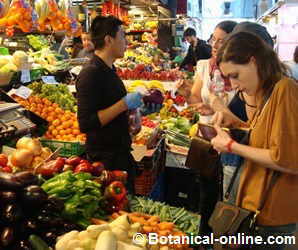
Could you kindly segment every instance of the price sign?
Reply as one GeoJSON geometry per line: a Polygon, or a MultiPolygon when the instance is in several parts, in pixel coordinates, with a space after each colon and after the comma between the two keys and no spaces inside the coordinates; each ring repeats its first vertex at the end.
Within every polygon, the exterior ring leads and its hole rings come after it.
{"type": "Polygon", "coordinates": [[[27,68],[26,70],[22,70],[21,73],[21,81],[22,83],[26,83],[31,81],[30,72],[27,68]]]}
{"type": "Polygon", "coordinates": [[[21,86],[21,87],[15,90],[15,95],[16,95],[24,99],[28,99],[30,95],[31,95],[33,91],[30,89],[24,86],[21,86]]]}
{"type": "Polygon", "coordinates": [[[42,76],[42,81],[47,84],[59,84],[55,79],[55,77],[53,76],[42,76]]]}

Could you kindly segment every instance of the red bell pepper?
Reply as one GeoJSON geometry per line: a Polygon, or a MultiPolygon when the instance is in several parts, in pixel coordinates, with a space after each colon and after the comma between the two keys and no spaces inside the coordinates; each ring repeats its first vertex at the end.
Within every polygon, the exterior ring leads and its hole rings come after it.
{"type": "Polygon", "coordinates": [[[115,171],[112,171],[113,176],[113,180],[116,181],[120,181],[124,183],[126,183],[128,175],[126,171],[117,170],[113,170],[115,171]]]}
{"type": "Polygon", "coordinates": [[[92,174],[95,176],[100,176],[104,170],[104,164],[101,162],[96,162],[92,163],[92,174]]]}
{"type": "Polygon", "coordinates": [[[76,156],[72,156],[66,160],[65,163],[69,165],[76,166],[79,164],[82,159],[80,157],[76,156]]]}
{"type": "Polygon", "coordinates": [[[5,167],[1,168],[2,171],[8,173],[12,173],[12,168],[8,166],[3,166],[5,167]]]}
{"type": "Polygon", "coordinates": [[[122,200],[126,195],[126,189],[123,183],[119,181],[113,181],[105,190],[105,196],[108,198],[113,200],[117,202],[122,200]]]}
{"type": "Polygon", "coordinates": [[[82,162],[84,163],[79,163],[81,164],[77,165],[74,171],[74,173],[84,172],[91,173],[92,173],[92,165],[88,162],[82,162]]]}

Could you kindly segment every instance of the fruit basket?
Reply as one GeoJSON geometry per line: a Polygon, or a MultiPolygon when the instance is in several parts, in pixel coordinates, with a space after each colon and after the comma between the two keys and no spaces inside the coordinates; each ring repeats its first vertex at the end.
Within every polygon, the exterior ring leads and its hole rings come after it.
{"type": "Polygon", "coordinates": [[[58,153],[62,156],[67,157],[74,155],[78,156],[82,155],[85,151],[85,145],[81,142],[70,142],[54,140],[42,139],[40,141],[44,147],[48,147],[53,151],[54,151],[59,148],[60,148],[60,153],[58,153]]]}

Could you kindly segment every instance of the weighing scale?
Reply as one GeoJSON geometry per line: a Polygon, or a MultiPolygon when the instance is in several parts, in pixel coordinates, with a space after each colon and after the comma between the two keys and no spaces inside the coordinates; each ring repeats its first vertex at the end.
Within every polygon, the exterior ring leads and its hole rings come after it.
{"type": "Polygon", "coordinates": [[[26,117],[24,113],[26,111],[22,106],[17,103],[7,103],[3,102],[2,104],[0,101],[0,138],[2,138],[11,135],[16,135],[27,134],[29,133],[36,128],[36,124],[34,123],[26,117]]]}

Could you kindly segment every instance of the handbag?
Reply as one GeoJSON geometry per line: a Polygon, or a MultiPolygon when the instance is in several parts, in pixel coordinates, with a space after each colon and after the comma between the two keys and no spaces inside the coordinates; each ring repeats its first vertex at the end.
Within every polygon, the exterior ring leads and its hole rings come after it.
{"type": "MultiPolygon", "coordinates": [[[[208,223],[212,229],[215,237],[236,235],[238,233],[252,234],[255,226],[256,218],[265,205],[266,198],[268,197],[270,191],[273,187],[279,177],[280,173],[274,170],[270,183],[263,196],[261,200],[260,204],[258,208],[255,212],[239,207],[228,202],[222,201],[218,201],[208,223]]],[[[238,167],[235,171],[233,175],[227,191],[224,197],[228,200],[234,183],[240,168],[238,167]]],[[[238,248],[240,245],[229,245],[230,248],[238,248]]],[[[217,245],[217,249],[222,249],[217,245]]]]}
{"type": "Polygon", "coordinates": [[[190,147],[185,164],[188,167],[193,170],[197,172],[203,177],[205,177],[209,179],[216,177],[218,174],[218,167],[216,163],[219,161],[219,157],[218,153],[214,150],[210,142],[205,139],[201,137],[198,136],[192,139],[190,147]]]}

